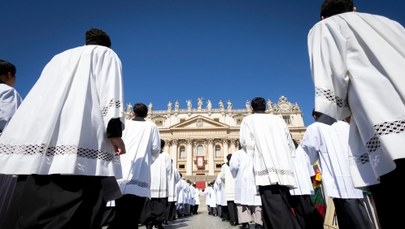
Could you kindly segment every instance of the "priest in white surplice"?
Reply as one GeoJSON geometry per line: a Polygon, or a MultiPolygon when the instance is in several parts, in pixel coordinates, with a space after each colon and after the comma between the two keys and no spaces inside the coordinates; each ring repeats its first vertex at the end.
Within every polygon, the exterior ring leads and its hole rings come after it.
{"type": "Polygon", "coordinates": [[[264,98],[260,97],[256,97],[251,100],[251,105],[253,113],[245,117],[242,121],[240,128],[240,144],[249,156],[253,157],[253,166],[255,174],[255,181],[258,186],[262,201],[262,206],[263,224],[264,228],[282,228],[286,229],[299,228],[299,224],[292,211],[288,201],[290,195],[289,190],[296,187],[296,183],[292,159],[292,155],[295,151],[295,149],[288,126],[281,117],[271,114],[265,113],[266,109],[266,102],[264,98]]]}
{"type": "Polygon", "coordinates": [[[193,211],[194,211],[195,203],[196,203],[194,198],[195,196],[195,188],[192,183],[190,179],[187,179],[187,183],[189,184],[189,188],[190,192],[188,194],[187,200],[189,208],[185,211],[189,213],[189,215],[193,215],[194,214],[193,211]]]}
{"type": "Polygon", "coordinates": [[[319,160],[319,167],[322,174],[322,187],[325,193],[326,198],[331,197],[335,206],[339,228],[351,228],[366,229],[371,228],[371,222],[367,215],[366,209],[363,203],[363,191],[354,187],[353,183],[353,179],[350,173],[349,162],[350,149],[348,145],[349,133],[349,124],[342,121],[337,121],[317,111],[313,111],[312,114],[316,121],[308,126],[300,145],[310,158],[310,163],[313,164],[319,160]]]}
{"type": "Polygon", "coordinates": [[[192,186],[194,188],[194,192],[193,196],[194,206],[192,212],[192,214],[196,215],[197,213],[198,215],[198,211],[200,203],[200,192],[199,187],[198,189],[196,183],[193,183],[192,186]]]}
{"type": "Polygon", "coordinates": [[[151,193],[151,198],[147,199],[142,213],[142,221],[146,228],[150,229],[154,226],[159,229],[163,228],[163,223],[166,219],[166,212],[168,208],[169,182],[169,177],[172,172],[172,161],[170,156],[164,149],[165,145],[165,141],[161,138],[161,152],[157,159],[152,163],[151,168],[151,183],[150,187],[151,193]]]}
{"type": "Polygon", "coordinates": [[[207,205],[209,208],[209,209],[208,213],[214,216],[217,216],[218,214],[218,212],[216,206],[216,192],[214,189],[214,185],[215,181],[210,181],[212,182],[209,182],[207,187],[205,191],[208,201],[207,205]]]}
{"type": "Polygon", "coordinates": [[[239,224],[238,222],[237,209],[235,203],[235,179],[232,175],[231,170],[230,172],[229,162],[232,157],[232,154],[228,154],[226,158],[227,158],[227,162],[223,164],[221,168],[220,177],[224,185],[224,195],[227,202],[227,208],[229,217],[229,221],[232,226],[235,226],[239,224]]]}
{"type": "Polygon", "coordinates": [[[222,198],[221,185],[217,181],[218,175],[213,182],[213,188],[215,195],[215,207],[217,215],[217,216],[222,218],[222,209],[221,202],[222,198]]]}
{"type": "MultiPolygon", "coordinates": [[[[218,173],[215,181],[216,187],[217,202],[218,212],[218,216],[220,216],[224,222],[229,220],[229,213],[227,205],[227,201],[225,193],[225,184],[221,178],[221,174],[219,173],[218,173]]],[[[223,166],[224,167],[225,164],[224,162],[221,167],[221,171],[223,166]]]]}
{"type": "MultiPolygon", "coordinates": [[[[16,80],[16,69],[15,65],[9,62],[4,60],[0,60],[0,135],[5,127],[16,111],[18,107],[21,103],[22,99],[20,95],[14,87],[16,80]]],[[[0,225],[2,225],[4,219],[10,202],[13,194],[15,185],[17,180],[16,176],[10,175],[0,174],[0,225]]]]}
{"type": "Polygon", "coordinates": [[[176,210],[178,218],[186,216],[186,211],[187,197],[190,190],[189,187],[188,183],[182,178],[182,174],[180,172],[180,179],[176,184],[176,193],[177,197],[176,210]]]}
{"type": "Polygon", "coordinates": [[[252,221],[255,223],[255,228],[260,229],[263,227],[261,201],[254,178],[253,161],[253,157],[249,157],[245,151],[241,148],[234,152],[229,163],[230,172],[235,179],[235,196],[234,201],[237,207],[238,222],[241,224],[240,229],[249,229],[250,227],[249,223],[252,221]]]}
{"type": "Polygon", "coordinates": [[[159,156],[161,143],[159,130],[155,123],[146,119],[148,112],[148,107],[142,103],[136,103],[133,107],[135,117],[131,120],[126,120],[125,125],[126,126],[122,137],[127,148],[127,154],[121,156],[122,172],[122,178],[117,180],[123,196],[115,201],[116,214],[109,228],[110,229],[138,228],[138,224],[146,198],[151,198],[151,165],[155,159],[159,156]]]}
{"type": "Polygon", "coordinates": [[[357,167],[357,171],[353,171],[354,175],[359,177],[361,182],[356,183],[356,187],[371,185],[381,183],[370,187],[375,201],[382,228],[393,228],[401,223],[402,214],[394,206],[405,206],[405,197],[397,185],[405,173],[405,80],[404,76],[405,68],[405,28],[397,22],[382,16],[356,12],[351,0],[342,1],[332,0],[326,0],[321,7],[321,21],[314,25],[308,35],[308,46],[312,75],[316,93],[315,98],[315,109],[339,120],[351,116],[350,146],[355,154],[353,162],[357,167]]]}
{"type": "Polygon", "coordinates": [[[297,183],[297,188],[290,190],[291,198],[290,200],[296,216],[299,222],[303,229],[320,229],[324,228],[324,222],[323,217],[315,207],[313,202],[311,196],[315,194],[311,177],[315,176],[315,172],[308,156],[301,146],[294,140],[296,147],[295,155],[293,156],[293,160],[295,172],[297,183]]]}
{"type": "Polygon", "coordinates": [[[7,124],[14,114],[21,103],[22,99],[20,95],[14,87],[16,80],[16,69],[15,65],[9,62],[4,60],[0,60],[0,135],[7,124]]]}
{"type": "Polygon", "coordinates": [[[103,30],[91,29],[85,33],[86,45],[70,49],[56,55],[46,65],[37,81],[17,110],[0,137],[0,173],[18,175],[18,179],[15,194],[11,203],[6,225],[0,227],[5,228],[96,228],[100,226],[101,220],[99,209],[105,206],[104,197],[103,180],[107,177],[121,177],[121,169],[117,155],[125,153],[125,147],[121,137],[124,122],[121,62],[118,56],[111,48],[110,38],[103,30]]]}
{"type": "Polygon", "coordinates": [[[177,169],[173,162],[173,160],[171,160],[171,164],[172,168],[168,178],[168,207],[166,219],[167,222],[176,219],[176,207],[177,197],[176,190],[175,188],[177,183],[181,178],[180,174],[177,169]]]}

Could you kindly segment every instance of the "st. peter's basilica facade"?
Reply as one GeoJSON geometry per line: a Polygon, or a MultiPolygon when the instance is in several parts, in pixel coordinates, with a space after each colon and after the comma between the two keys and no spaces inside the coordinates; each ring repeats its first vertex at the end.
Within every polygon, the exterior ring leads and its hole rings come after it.
{"type": "MultiPolygon", "coordinates": [[[[178,100],[173,104],[169,102],[166,110],[153,110],[152,104],[149,104],[149,113],[147,119],[154,122],[160,130],[161,138],[167,142],[164,150],[170,154],[176,167],[185,179],[189,179],[195,181],[200,188],[205,188],[205,182],[214,180],[221,169],[222,164],[226,161],[227,154],[235,152],[238,148],[239,144],[239,134],[240,124],[243,118],[251,113],[250,105],[250,101],[246,101],[245,109],[233,109],[233,105],[231,101],[224,102],[218,100],[218,107],[214,107],[209,99],[204,103],[203,98],[198,98],[195,108],[190,100],[186,101],[186,107],[181,109],[178,100]]],[[[288,125],[294,139],[300,142],[306,129],[303,121],[302,112],[297,104],[290,103],[285,96],[281,96],[276,104],[268,99],[266,112],[274,114],[283,118],[288,125]]],[[[132,119],[132,106],[128,105],[126,112],[126,119],[132,119]]]]}

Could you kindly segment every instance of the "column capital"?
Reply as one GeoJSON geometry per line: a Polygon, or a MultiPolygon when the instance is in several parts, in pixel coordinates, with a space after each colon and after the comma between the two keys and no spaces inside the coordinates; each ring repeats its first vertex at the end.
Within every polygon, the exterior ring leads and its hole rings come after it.
{"type": "Polygon", "coordinates": [[[178,140],[176,139],[174,139],[170,141],[170,144],[173,145],[177,145],[178,144],[178,140]]]}
{"type": "Polygon", "coordinates": [[[192,145],[193,143],[193,139],[189,138],[191,139],[186,139],[186,143],[189,145],[192,145]]]}

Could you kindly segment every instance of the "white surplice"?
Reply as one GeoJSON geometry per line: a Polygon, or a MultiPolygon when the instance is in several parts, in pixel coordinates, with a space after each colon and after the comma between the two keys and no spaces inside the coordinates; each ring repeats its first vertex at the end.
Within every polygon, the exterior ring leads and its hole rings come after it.
{"type": "Polygon", "coordinates": [[[187,202],[190,206],[194,206],[195,204],[196,203],[194,197],[195,199],[195,191],[196,187],[195,189],[191,184],[188,183],[189,187],[189,192],[187,196],[187,202]]]}
{"type": "Polygon", "coordinates": [[[216,191],[215,190],[213,186],[210,186],[206,188],[208,189],[209,201],[210,201],[208,205],[213,208],[216,207],[217,203],[216,191]]]}
{"type": "Polygon", "coordinates": [[[312,77],[315,88],[315,109],[339,120],[351,115],[351,124],[350,143],[356,165],[354,175],[361,179],[355,186],[365,186],[378,183],[377,178],[393,170],[395,166],[393,160],[405,157],[405,76],[405,30],[403,26],[396,22],[385,17],[371,14],[354,12],[348,12],[329,17],[319,22],[313,26],[308,35],[308,47],[312,77]]]}
{"type": "Polygon", "coordinates": [[[176,188],[175,190],[176,185],[181,178],[180,174],[177,169],[174,165],[175,164],[171,163],[171,173],[169,174],[168,181],[168,201],[171,202],[175,202],[177,201],[176,188]]]}
{"type": "Polygon", "coordinates": [[[216,186],[216,190],[217,204],[223,206],[227,206],[227,202],[225,194],[225,185],[223,181],[220,176],[220,173],[218,173],[218,174],[215,181],[214,190],[216,186]]]}
{"type": "Polygon", "coordinates": [[[116,53],[111,49],[103,46],[93,45],[87,45],[67,50],[54,56],[45,67],[36,83],[25,98],[8,124],[0,138],[0,173],[11,174],[64,174],[110,176],[121,177],[120,165],[113,146],[107,137],[106,130],[109,121],[113,118],[120,118],[124,124],[123,109],[123,99],[121,67],[121,62],[116,53]]]}
{"type": "Polygon", "coordinates": [[[234,202],[239,204],[251,206],[261,206],[261,201],[259,193],[258,195],[257,187],[254,180],[253,158],[248,156],[246,152],[242,149],[241,149],[234,152],[229,163],[229,166],[231,173],[235,179],[235,198],[234,202]]]}
{"type": "Polygon", "coordinates": [[[351,198],[363,198],[363,194],[362,190],[355,188],[353,184],[353,180],[351,176],[349,164],[349,154],[350,149],[348,144],[349,134],[349,124],[342,121],[337,121],[332,125],[316,122],[308,126],[300,145],[309,157],[311,165],[312,164],[319,160],[319,165],[322,175],[322,187],[327,197],[348,199],[351,198]]]}
{"type": "Polygon", "coordinates": [[[190,190],[189,185],[182,177],[176,184],[177,203],[177,205],[181,205],[188,204],[188,197],[190,190]]]}
{"type": "Polygon", "coordinates": [[[194,204],[196,205],[200,205],[200,191],[196,186],[194,189],[194,194],[193,196],[194,200],[194,204]]]}
{"type": "Polygon", "coordinates": [[[155,161],[152,163],[151,168],[151,187],[150,185],[151,193],[151,198],[167,198],[169,195],[169,177],[172,172],[172,163],[170,155],[166,152],[161,152],[155,161]]]}
{"type": "Polygon", "coordinates": [[[125,125],[126,127],[123,133],[122,137],[126,146],[126,153],[120,156],[122,168],[122,179],[116,179],[120,187],[122,194],[130,194],[148,198],[151,198],[151,165],[156,159],[159,156],[161,143],[159,129],[153,122],[146,120],[142,121],[136,120],[126,120],[125,125]]]}
{"type": "Polygon", "coordinates": [[[314,191],[312,182],[311,177],[315,175],[315,172],[308,156],[304,150],[301,145],[298,145],[295,152],[295,156],[293,158],[295,172],[297,183],[297,188],[291,189],[290,192],[291,195],[314,195],[315,193],[314,191]]]}
{"type": "Polygon", "coordinates": [[[254,113],[243,118],[240,128],[240,144],[251,157],[253,155],[256,185],[269,185],[278,184],[292,188],[296,187],[296,183],[294,173],[293,163],[291,158],[295,151],[295,148],[287,125],[283,119],[275,115],[263,113],[254,113]]]}
{"type": "Polygon", "coordinates": [[[226,163],[222,165],[220,173],[220,177],[222,182],[224,186],[224,194],[226,201],[234,201],[235,197],[235,178],[233,177],[229,167],[226,163]]]}
{"type": "Polygon", "coordinates": [[[203,190],[202,194],[205,196],[205,203],[207,207],[209,207],[210,199],[210,193],[209,189],[212,187],[208,186],[203,190]]]}

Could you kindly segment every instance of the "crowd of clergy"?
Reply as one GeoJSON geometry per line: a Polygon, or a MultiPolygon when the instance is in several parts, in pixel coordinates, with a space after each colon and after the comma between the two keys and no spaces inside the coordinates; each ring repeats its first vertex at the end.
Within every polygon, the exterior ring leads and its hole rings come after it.
{"type": "MultiPolygon", "coordinates": [[[[357,12],[352,0],[325,0],[321,7],[320,21],[313,26],[308,34],[308,47],[312,79],[315,89],[314,123],[308,126],[302,139],[295,143],[284,119],[278,115],[266,113],[266,100],[262,97],[254,97],[250,102],[251,113],[243,118],[240,125],[239,150],[230,153],[215,180],[208,183],[204,191],[209,215],[220,217],[234,226],[273,229],[322,229],[325,224],[325,213],[315,206],[313,179],[317,177],[313,166],[316,162],[322,177],[322,195],[327,202],[326,212],[333,207],[338,229],[383,229],[398,228],[402,223],[402,213],[396,209],[405,205],[405,197],[398,186],[405,173],[405,89],[404,85],[405,47],[405,29],[401,24],[383,16],[357,12]]],[[[134,119],[128,121],[123,114],[123,85],[121,60],[111,48],[111,40],[106,32],[93,28],[85,32],[85,45],[66,50],[54,56],[44,68],[38,80],[23,101],[14,87],[16,80],[16,67],[7,61],[0,61],[0,228],[11,229],[44,228],[60,229],[65,228],[117,229],[134,228],[144,224],[147,229],[162,228],[172,220],[198,213],[200,191],[192,181],[183,179],[167,152],[163,151],[165,143],[155,123],[147,120],[148,106],[139,102],[133,106],[134,119]]]]}

